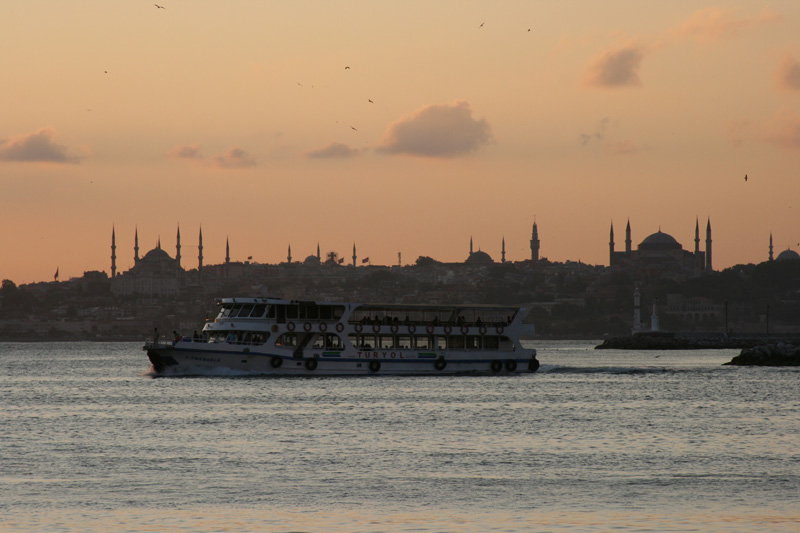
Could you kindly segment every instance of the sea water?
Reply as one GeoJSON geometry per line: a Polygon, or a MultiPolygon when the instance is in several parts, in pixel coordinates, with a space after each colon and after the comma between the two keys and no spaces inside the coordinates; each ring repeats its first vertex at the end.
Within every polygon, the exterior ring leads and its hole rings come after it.
{"type": "Polygon", "coordinates": [[[621,531],[800,531],[800,369],[722,366],[738,352],[734,350],[676,351],[595,351],[593,342],[534,342],[542,367],[537,374],[472,377],[406,377],[274,378],[217,376],[153,379],[145,353],[137,343],[0,343],[0,531],[73,532],[138,531],[414,532],[621,531]]]}

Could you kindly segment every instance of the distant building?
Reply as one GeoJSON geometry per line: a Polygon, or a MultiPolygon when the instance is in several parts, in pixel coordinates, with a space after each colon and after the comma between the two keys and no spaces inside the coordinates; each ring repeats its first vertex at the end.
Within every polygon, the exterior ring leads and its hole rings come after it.
{"type": "Polygon", "coordinates": [[[693,277],[697,277],[712,271],[711,250],[712,243],[710,219],[706,228],[706,251],[700,251],[700,238],[699,221],[696,222],[695,235],[695,252],[686,251],[675,238],[661,230],[646,237],[638,246],[636,250],[632,250],[631,229],[629,220],[626,228],[625,251],[615,251],[613,222],[610,230],[609,263],[612,268],[629,270],[633,275],[647,282],[653,282],[664,279],[679,281],[693,277]]]}

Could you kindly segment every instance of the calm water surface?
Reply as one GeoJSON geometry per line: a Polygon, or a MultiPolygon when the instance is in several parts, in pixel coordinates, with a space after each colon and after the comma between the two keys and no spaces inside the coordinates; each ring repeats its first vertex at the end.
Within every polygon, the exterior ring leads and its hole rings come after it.
{"type": "Polygon", "coordinates": [[[389,377],[278,379],[220,376],[152,379],[145,353],[133,343],[80,343],[0,344],[0,531],[310,531],[354,532],[541,531],[800,531],[800,369],[726,367],[735,351],[638,352],[593,350],[594,342],[538,342],[541,371],[535,375],[471,377],[389,377]]]}

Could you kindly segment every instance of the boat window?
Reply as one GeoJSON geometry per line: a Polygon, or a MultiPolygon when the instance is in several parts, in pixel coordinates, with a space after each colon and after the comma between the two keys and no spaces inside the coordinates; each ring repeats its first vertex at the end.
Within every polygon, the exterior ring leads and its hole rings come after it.
{"type": "Polygon", "coordinates": [[[327,349],[340,350],[344,348],[343,342],[339,335],[331,333],[325,333],[325,348],[327,349]]]}
{"type": "Polygon", "coordinates": [[[470,350],[477,350],[481,349],[481,338],[482,337],[478,336],[471,335],[466,337],[466,348],[470,350]]]}
{"type": "Polygon", "coordinates": [[[250,314],[250,318],[259,318],[263,317],[266,309],[266,305],[264,304],[259,304],[255,306],[254,306],[253,310],[250,314]]]}
{"type": "Polygon", "coordinates": [[[499,337],[495,336],[484,336],[484,348],[488,350],[497,350],[499,347],[499,337]]]}
{"type": "MultiPolygon", "coordinates": [[[[250,305],[243,305],[236,316],[240,318],[248,318],[254,306],[250,305]]],[[[231,317],[235,316],[232,313],[231,317]]]]}
{"type": "Polygon", "coordinates": [[[411,349],[411,337],[407,335],[397,335],[397,341],[396,348],[401,349],[411,349]]]}
{"type": "Polygon", "coordinates": [[[448,336],[448,349],[464,349],[464,336],[458,335],[448,336]]]}
{"type": "Polygon", "coordinates": [[[376,337],[373,335],[359,335],[359,342],[358,346],[364,348],[369,348],[374,349],[376,346],[376,337]]]}
{"type": "Polygon", "coordinates": [[[379,335],[379,348],[384,349],[389,349],[393,348],[394,344],[394,337],[391,335],[379,335]]]}
{"type": "Polygon", "coordinates": [[[443,350],[447,349],[447,338],[444,336],[438,336],[438,334],[435,338],[436,342],[436,349],[443,350]]]}
{"type": "Polygon", "coordinates": [[[275,345],[285,347],[292,347],[297,346],[297,333],[285,333],[280,335],[276,341],[275,345]]]}
{"type": "Polygon", "coordinates": [[[430,336],[416,336],[414,339],[416,349],[430,349],[432,344],[430,336]]]}
{"type": "Polygon", "coordinates": [[[315,349],[320,349],[324,348],[324,335],[320,334],[316,334],[315,337],[313,344],[310,346],[315,349]]]}
{"type": "Polygon", "coordinates": [[[222,306],[219,313],[217,318],[224,318],[228,316],[229,316],[230,312],[231,312],[232,306],[222,306]]]}
{"type": "Polygon", "coordinates": [[[252,336],[251,343],[255,345],[263,345],[269,337],[269,333],[254,333],[252,336]]]}
{"type": "Polygon", "coordinates": [[[286,308],[286,318],[291,320],[292,319],[298,319],[299,309],[297,305],[287,305],[286,308]]]}
{"type": "Polygon", "coordinates": [[[273,305],[269,305],[267,309],[267,318],[273,319],[276,318],[276,310],[277,306],[273,305]]]}

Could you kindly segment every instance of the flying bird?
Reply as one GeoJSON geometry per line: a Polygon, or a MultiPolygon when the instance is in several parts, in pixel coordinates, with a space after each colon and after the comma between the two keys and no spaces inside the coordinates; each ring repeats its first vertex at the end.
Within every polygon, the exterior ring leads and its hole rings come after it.
{"type": "Polygon", "coordinates": [[[351,126],[350,127],[351,129],[355,131],[358,131],[355,127],[351,126]]]}
{"type": "Polygon", "coordinates": [[[485,23],[483,22],[482,22],[479,27],[483,27],[485,23]]]}
{"type": "Polygon", "coordinates": [[[748,178],[747,173],[744,178],[745,182],[749,179],[748,178]]]}
{"type": "Polygon", "coordinates": [[[159,9],[165,9],[165,7],[157,4],[152,4],[159,9]]]}
{"type": "Polygon", "coordinates": [[[368,99],[369,104],[370,103],[375,103],[370,99],[368,99]]]}
{"type": "Polygon", "coordinates": [[[345,66],[344,69],[347,70],[351,68],[349,66],[345,66]]]}

